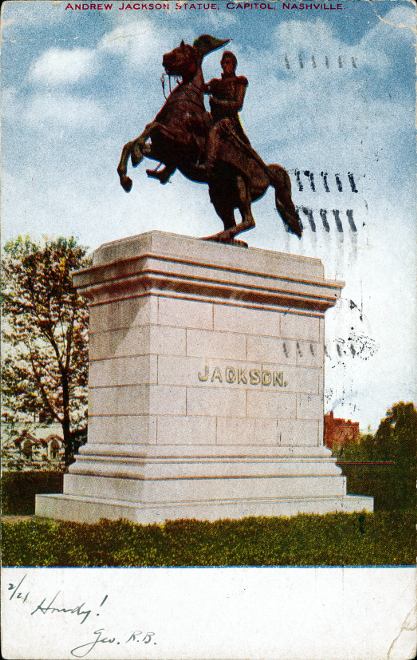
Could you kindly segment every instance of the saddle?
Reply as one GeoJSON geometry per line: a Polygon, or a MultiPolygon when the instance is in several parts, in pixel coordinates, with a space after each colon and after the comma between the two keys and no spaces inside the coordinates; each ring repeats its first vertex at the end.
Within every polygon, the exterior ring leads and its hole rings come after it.
{"type": "Polygon", "coordinates": [[[251,188],[263,187],[269,183],[268,167],[250,144],[245,135],[243,129],[239,130],[233,123],[227,120],[221,120],[221,141],[217,153],[217,159],[221,162],[226,164],[237,171],[251,183],[251,188]]]}

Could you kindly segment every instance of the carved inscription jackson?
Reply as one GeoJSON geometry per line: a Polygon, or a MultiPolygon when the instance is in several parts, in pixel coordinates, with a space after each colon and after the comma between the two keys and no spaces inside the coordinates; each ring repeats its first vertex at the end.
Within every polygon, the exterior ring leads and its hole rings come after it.
{"type": "Polygon", "coordinates": [[[198,378],[200,382],[235,384],[251,385],[254,386],[260,385],[276,387],[287,387],[288,383],[285,379],[282,371],[273,371],[261,368],[249,368],[229,366],[222,368],[216,366],[211,369],[207,364],[204,369],[198,373],[198,378]]]}

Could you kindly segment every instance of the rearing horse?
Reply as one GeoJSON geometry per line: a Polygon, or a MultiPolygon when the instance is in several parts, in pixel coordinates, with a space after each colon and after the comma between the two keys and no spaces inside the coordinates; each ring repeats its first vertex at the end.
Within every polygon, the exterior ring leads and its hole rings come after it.
{"type": "Polygon", "coordinates": [[[289,176],[284,168],[276,164],[266,165],[254,150],[234,135],[225,136],[223,147],[212,176],[207,180],[204,169],[198,166],[204,158],[206,138],[212,121],[204,106],[204,80],[202,70],[202,63],[204,56],[229,42],[207,35],[201,35],[192,46],[182,43],[176,48],[163,56],[163,65],[168,75],[180,77],[181,81],[169,95],[166,102],[153,121],[147,125],[142,133],[123,147],[120,161],[117,169],[122,187],[128,193],[132,187],[132,180],[126,175],[129,156],[135,168],[145,156],[162,163],[166,166],[161,172],[147,170],[148,175],[166,183],[175,170],[179,169],[184,176],[193,181],[208,184],[211,202],[224,225],[224,230],[206,239],[234,243],[237,235],[254,227],[255,223],[251,209],[251,203],[262,197],[270,185],[274,188],[276,207],[289,231],[301,237],[302,228],[291,197],[291,184],[289,176]],[[237,226],[234,214],[237,207],[243,220],[237,226]]]}

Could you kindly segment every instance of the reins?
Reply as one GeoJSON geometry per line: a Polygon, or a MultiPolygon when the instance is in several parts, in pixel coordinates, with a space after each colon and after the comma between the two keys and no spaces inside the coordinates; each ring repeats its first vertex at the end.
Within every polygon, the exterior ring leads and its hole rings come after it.
{"type": "Polygon", "coordinates": [[[180,77],[176,76],[172,76],[168,74],[164,73],[161,76],[161,82],[164,99],[167,100],[169,96],[172,92],[171,81],[172,78],[175,78],[177,85],[178,85],[180,81],[180,77]],[[168,97],[165,92],[165,80],[167,76],[169,78],[168,79],[169,92],[168,97]]]}
{"type": "MultiPolygon", "coordinates": [[[[183,89],[184,97],[186,97],[188,103],[192,104],[196,106],[201,110],[205,110],[204,101],[200,97],[201,92],[199,88],[191,81],[188,83],[183,83],[183,89]],[[197,97],[197,101],[195,97],[197,97]]],[[[161,81],[162,89],[164,97],[168,104],[177,102],[177,99],[173,99],[169,100],[173,90],[171,86],[171,78],[175,78],[178,88],[180,85],[181,81],[180,77],[176,76],[172,76],[168,74],[161,74],[161,81]],[[169,93],[167,97],[166,93],[165,84],[167,76],[169,83],[169,93]]]]}

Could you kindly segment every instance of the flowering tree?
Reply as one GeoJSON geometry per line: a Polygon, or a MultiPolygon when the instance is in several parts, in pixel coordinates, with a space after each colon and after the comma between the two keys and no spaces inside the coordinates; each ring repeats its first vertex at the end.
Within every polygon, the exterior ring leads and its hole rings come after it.
{"type": "Polygon", "coordinates": [[[90,265],[86,248],[79,246],[74,238],[59,238],[55,240],[45,240],[42,244],[33,242],[29,237],[20,237],[5,244],[2,262],[3,270],[2,291],[4,324],[3,339],[6,350],[6,356],[3,362],[3,420],[15,429],[36,420],[60,423],[65,447],[65,462],[67,466],[73,459],[73,454],[86,427],[87,381],[88,367],[88,310],[85,302],[72,287],[71,271],[90,265]]]}

